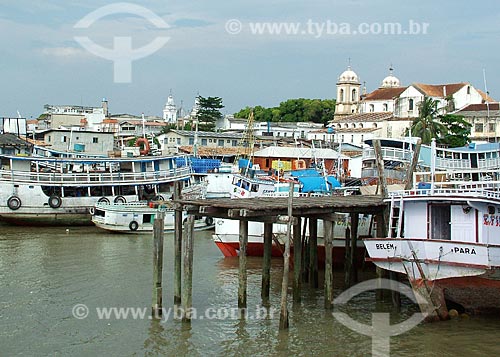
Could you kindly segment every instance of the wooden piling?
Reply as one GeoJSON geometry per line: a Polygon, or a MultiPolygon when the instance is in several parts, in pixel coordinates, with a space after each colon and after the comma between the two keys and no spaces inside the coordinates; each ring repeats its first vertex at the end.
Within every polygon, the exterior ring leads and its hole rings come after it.
{"type": "Polygon", "coordinates": [[[189,215],[186,222],[186,236],[183,242],[183,273],[184,281],[182,287],[182,321],[187,322],[191,322],[192,312],[192,283],[193,263],[194,223],[194,215],[189,215]]]}
{"type": "Polygon", "coordinates": [[[309,281],[309,269],[310,259],[309,240],[307,234],[308,219],[307,216],[304,220],[302,234],[302,281],[306,283],[310,282],[309,281]]]}
{"type": "Polygon", "coordinates": [[[325,256],[325,278],[324,282],[325,298],[325,308],[329,309],[333,308],[333,259],[332,255],[333,245],[333,222],[328,220],[323,220],[324,232],[325,256]]]}
{"type": "MultiPolygon", "coordinates": [[[[182,205],[177,203],[175,207],[174,218],[174,305],[180,306],[181,302],[182,276],[182,234],[183,230],[182,215],[182,205]]],[[[182,189],[180,181],[176,181],[174,185],[174,190],[173,197],[175,201],[181,198],[181,189],[182,189]]]]}
{"type": "Polygon", "coordinates": [[[270,283],[270,270],[271,266],[272,246],[272,223],[264,223],[264,250],[262,272],[262,278],[261,297],[264,303],[269,303],[270,283]]]}
{"type": "Polygon", "coordinates": [[[301,288],[302,266],[302,253],[301,230],[301,217],[298,217],[298,223],[293,226],[293,235],[294,257],[294,263],[293,267],[294,269],[293,292],[293,302],[301,302],[301,288]]]}
{"type": "Polygon", "coordinates": [[[238,300],[238,308],[242,309],[247,307],[247,254],[248,232],[248,221],[240,220],[239,223],[239,247],[240,245],[239,254],[239,277],[238,300]]]}
{"type": "Polygon", "coordinates": [[[358,235],[359,213],[351,213],[350,217],[351,221],[351,252],[350,257],[351,261],[350,266],[351,270],[350,275],[350,279],[351,285],[358,282],[357,265],[357,241],[358,235]]]}
{"type": "MultiPolygon", "coordinates": [[[[385,237],[386,235],[386,227],[384,219],[384,213],[380,213],[375,216],[376,222],[376,236],[379,237],[385,237]]],[[[376,269],[376,274],[379,282],[381,282],[381,278],[382,279],[387,277],[387,271],[377,266],[376,269]]],[[[381,302],[384,298],[384,290],[380,288],[376,290],[376,300],[381,302]]]]}
{"type": "Polygon", "coordinates": [[[153,318],[161,318],[162,314],[162,284],[163,262],[163,253],[164,231],[164,211],[158,211],[154,220],[153,227],[153,280],[152,303],[152,314],[153,318]]]}
{"type": "Polygon", "coordinates": [[[345,230],[345,254],[344,275],[344,279],[345,287],[347,288],[351,286],[351,273],[352,269],[351,248],[351,230],[349,226],[347,226],[345,230]]]}
{"type": "Polygon", "coordinates": [[[309,272],[309,281],[312,287],[317,288],[319,287],[318,278],[318,255],[317,232],[317,228],[318,220],[315,218],[310,218],[309,223],[309,248],[310,254],[309,252],[310,257],[309,272]]]}
{"type": "Polygon", "coordinates": [[[279,327],[281,330],[289,327],[287,299],[288,287],[288,283],[290,248],[292,229],[293,203],[294,182],[290,182],[288,202],[288,209],[287,211],[288,215],[287,234],[285,242],[285,250],[283,255],[284,259],[283,276],[282,281],[281,302],[280,319],[280,323],[279,327]]]}

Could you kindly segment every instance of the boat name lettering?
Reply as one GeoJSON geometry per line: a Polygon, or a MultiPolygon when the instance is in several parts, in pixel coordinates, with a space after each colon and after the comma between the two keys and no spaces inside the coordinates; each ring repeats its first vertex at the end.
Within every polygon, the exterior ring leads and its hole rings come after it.
{"type": "Polygon", "coordinates": [[[498,215],[494,215],[484,214],[483,217],[483,225],[490,226],[500,226],[500,216],[498,215]]]}
{"type": "Polygon", "coordinates": [[[376,244],[376,249],[396,249],[395,245],[391,243],[385,243],[381,244],[376,244]]]}
{"type": "Polygon", "coordinates": [[[453,253],[466,254],[475,255],[477,254],[474,248],[467,248],[460,247],[456,247],[452,248],[452,250],[453,253]]]}

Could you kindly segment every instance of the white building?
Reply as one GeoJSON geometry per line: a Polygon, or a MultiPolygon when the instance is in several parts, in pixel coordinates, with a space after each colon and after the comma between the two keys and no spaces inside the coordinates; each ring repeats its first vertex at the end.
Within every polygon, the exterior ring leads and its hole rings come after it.
{"type": "Polygon", "coordinates": [[[79,127],[83,126],[86,130],[92,130],[97,131],[101,122],[109,115],[108,110],[108,102],[104,97],[101,104],[101,107],[92,107],[68,105],[50,105],[48,104],[44,106],[44,114],[48,114],[48,120],[52,129],[56,129],[62,127],[79,127]]]}
{"type": "Polygon", "coordinates": [[[339,76],[337,84],[337,97],[335,109],[335,117],[342,116],[358,113],[359,108],[360,96],[360,87],[361,87],[358,76],[351,68],[349,65],[347,69],[339,76]]]}
{"type": "Polygon", "coordinates": [[[177,124],[177,109],[172,94],[170,94],[167,99],[167,101],[164,107],[163,112],[163,119],[166,123],[171,124],[177,124]]]}

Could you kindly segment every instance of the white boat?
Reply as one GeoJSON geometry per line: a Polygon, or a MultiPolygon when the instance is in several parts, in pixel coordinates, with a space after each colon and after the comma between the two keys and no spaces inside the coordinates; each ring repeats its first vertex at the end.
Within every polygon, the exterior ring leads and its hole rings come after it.
{"type": "MultiPolygon", "coordinates": [[[[500,311],[500,224],[500,170],[482,170],[476,168],[489,165],[489,161],[497,159],[497,145],[489,152],[473,152],[474,147],[459,154],[462,156],[443,158],[450,160],[461,160],[455,162],[460,168],[433,173],[416,173],[415,176],[425,179],[427,183],[419,182],[415,189],[390,193],[390,204],[389,227],[387,237],[366,238],[364,242],[371,261],[381,268],[406,275],[420,299],[421,310],[433,317],[444,319],[448,316],[447,304],[471,312],[500,311]]],[[[438,161],[439,157],[433,154],[434,160],[438,161]]]]}
{"type": "Polygon", "coordinates": [[[70,225],[91,224],[89,210],[96,202],[115,203],[123,203],[154,198],[159,200],[171,198],[174,181],[188,180],[191,175],[190,166],[177,167],[175,159],[179,156],[154,156],[130,158],[95,158],[89,157],[71,158],[13,156],[1,155],[0,176],[0,220],[12,223],[28,225],[50,225],[59,224],[70,225]]]}
{"type": "MultiPolygon", "coordinates": [[[[164,229],[167,233],[175,231],[174,218],[174,211],[169,204],[169,202],[144,202],[133,202],[122,204],[113,204],[97,203],[90,211],[92,218],[92,222],[98,227],[111,232],[128,233],[149,233],[153,231],[153,226],[154,220],[160,210],[164,210],[164,229]]],[[[194,224],[194,230],[203,230],[213,228],[213,219],[210,217],[196,217],[194,224]]],[[[183,222],[187,217],[187,213],[183,210],[183,222]]]]}
{"type": "MultiPolygon", "coordinates": [[[[271,176],[248,176],[237,174],[233,175],[232,187],[230,191],[231,197],[237,199],[242,199],[254,197],[289,197],[289,183],[295,179],[289,178],[279,178],[271,176]]],[[[313,176],[312,172],[306,174],[306,170],[301,170],[305,176],[297,177],[300,173],[295,172],[297,181],[294,187],[294,197],[309,197],[335,194],[333,187],[339,188],[340,184],[333,177],[313,176]]],[[[213,240],[225,257],[238,256],[239,248],[239,222],[235,220],[215,218],[215,232],[213,236],[213,240]]],[[[339,214],[334,227],[334,263],[342,263],[345,258],[345,232],[350,223],[347,215],[339,214]]],[[[260,222],[248,222],[248,235],[247,256],[262,256],[264,248],[263,240],[264,224],[260,222]]],[[[283,254],[284,239],[286,235],[286,225],[280,224],[273,224],[273,241],[272,256],[279,256],[283,254]]],[[[371,215],[360,215],[358,234],[363,237],[370,234],[371,222],[371,215]]],[[[322,241],[323,235],[323,228],[322,221],[318,219],[318,230],[319,254],[320,260],[323,260],[324,252],[322,241]]],[[[362,242],[359,241],[357,257],[363,257],[364,250],[362,242]]],[[[304,229],[307,237],[309,232],[306,220],[302,221],[301,233],[304,229]]],[[[346,193],[340,190],[336,193],[346,193]]]]}

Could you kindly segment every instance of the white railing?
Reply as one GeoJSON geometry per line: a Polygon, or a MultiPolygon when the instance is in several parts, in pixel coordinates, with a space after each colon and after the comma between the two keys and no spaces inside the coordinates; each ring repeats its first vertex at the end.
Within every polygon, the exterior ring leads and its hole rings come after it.
{"type": "Polygon", "coordinates": [[[436,158],[436,167],[440,169],[470,169],[471,165],[470,160],[461,159],[441,158],[437,157],[439,158],[436,158]]]}
{"type": "Polygon", "coordinates": [[[60,184],[70,184],[74,183],[79,184],[83,183],[87,184],[115,183],[119,184],[134,183],[149,183],[166,182],[190,176],[190,167],[184,167],[169,170],[142,172],[135,173],[131,172],[96,172],[86,173],[34,172],[20,171],[0,170],[0,181],[6,181],[18,183],[60,184]]]}
{"type": "MultiPolygon", "coordinates": [[[[401,197],[424,196],[466,196],[478,198],[500,199],[500,191],[496,190],[494,191],[485,189],[482,187],[464,187],[462,188],[434,188],[434,190],[428,189],[422,189],[406,190],[390,192],[389,196],[394,198],[401,197]]],[[[500,188],[500,182],[497,183],[500,188]]]]}
{"type": "MultiPolygon", "coordinates": [[[[412,152],[408,150],[397,148],[382,148],[382,156],[384,160],[391,160],[410,161],[412,158],[412,152]]],[[[375,152],[373,148],[368,148],[363,151],[363,159],[375,159],[375,152]]]]}

